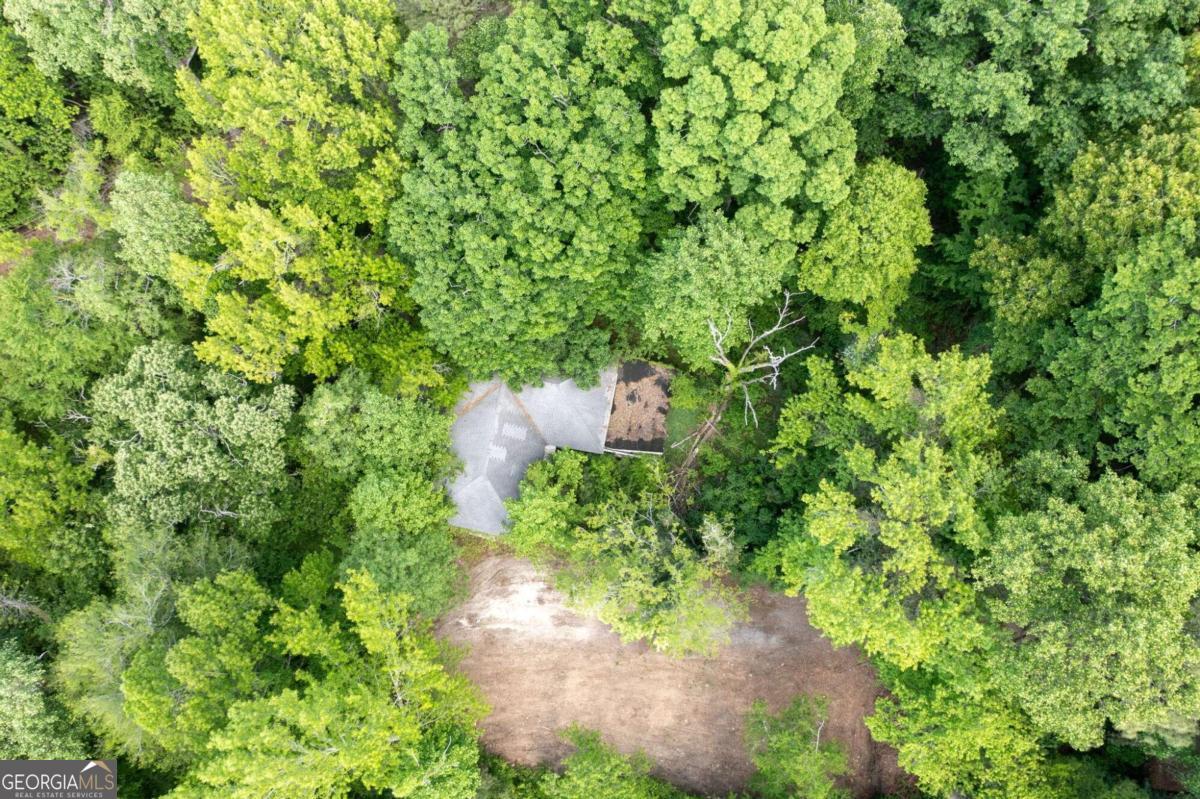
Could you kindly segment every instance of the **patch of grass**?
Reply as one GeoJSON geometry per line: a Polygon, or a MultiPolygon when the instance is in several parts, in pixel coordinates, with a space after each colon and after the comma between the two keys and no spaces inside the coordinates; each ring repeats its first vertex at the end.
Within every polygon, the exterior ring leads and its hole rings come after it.
{"type": "Polygon", "coordinates": [[[687,447],[674,445],[690,436],[705,419],[711,405],[716,399],[716,389],[702,380],[689,375],[677,373],[672,380],[670,404],[666,420],[666,429],[665,458],[668,466],[675,467],[686,457],[687,447]]]}
{"type": "Polygon", "coordinates": [[[496,554],[511,554],[511,548],[505,541],[503,535],[492,535],[480,533],[463,528],[451,526],[450,530],[456,544],[460,551],[460,562],[464,569],[468,569],[485,558],[496,554]]]}

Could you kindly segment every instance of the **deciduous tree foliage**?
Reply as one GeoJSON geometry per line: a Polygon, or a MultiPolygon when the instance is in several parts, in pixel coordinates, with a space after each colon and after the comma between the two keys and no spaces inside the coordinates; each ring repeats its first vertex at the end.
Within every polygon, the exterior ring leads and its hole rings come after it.
{"type": "Polygon", "coordinates": [[[230,571],[188,585],[179,592],[175,612],[188,631],[174,642],[148,646],[139,651],[124,674],[121,688],[126,711],[136,724],[168,753],[190,761],[204,752],[211,734],[224,726],[229,707],[238,701],[254,698],[283,683],[286,670],[266,639],[266,618],[273,605],[272,597],[246,571],[230,571]]]}
{"type": "Polygon", "coordinates": [[[25,47],[7,25],[0,25],[0,158],[0,226],[7,228],[30,222],[33,216],[30,206],[37,190],[47,187],[66,164],[70,141],[69,125],[73,115],[65,104],[61,89],[34,68],[29,62],[25,47]]]}
{"type": "Polygon", "coordinates": [[[889,161],[877,160],[857,169],[850,182],[850,196],[830,213],[816,241],[799,258],[799,286],[830,302],[835,309],[849,305],[844,313],[869,334],[884,331],[892,320],[896,309],[907,297],[909,280],[917,268],[917,248],[929,244],[933,238],[925,203],[925,184],[913,173],[889,161]]]}
{"type": "Polygon", "coordinates": [[[428,29],[410,37],[403,47],[397,91],[416,154],[414,168],[403,176],[403,196],[392,208],[388,232],[394,249],[415,266],[413,293],[431,340],[477,377],[497,371],[518,383],[561,372],[592,380],[596,369],[610,358],[608,323],[631,321],[636,302],[630,287],[659,197],[653,186],[648,152],[650,133],[641,107],[656,76],[629,28],[594,17],[574,31],[547,10],[522,4],[508,17],[495,48],[479,57],[482,74],[469,97],[458,88],[458,68],[449,56],[446,33],[428,29]]]}
{"type": "Polygon", "coordinates": [[[910,335],[862,341],[848,356],[844,384],[826,359],[810,358],[807,391],[790,399],[781,416],[775,450],[781,467],[825,449],[832,456],[817,489],[786,520],[776,556],[785,586],[805,591],[810,618],[837,644],[857,643],[878,659],[907,669],[969,652],[988,640],[962,563],[987,542],[987,530],[979,500],[998,466],[994,446],[999,418],[984,389],[990,373],[987,357],[966,357],[954,349],[934,358],[910,335]]]}
{"type": "Polygon", "coordinates": [[[1027,417],[1029,432],[1047,447],[1066,446],[1114,467],[1132,463],[1146,482],[1163,489],[1200,479],[1200,467],[1191,455],[1200,441],[1200,416],[1193,402],[1200,366],[1194,340],[1200,335],[1198,249],[1196,229],[1200,153],[1195,142],[1200,119],[1193,110],[1159,131],[1145,129],[1137,139],[1087,150],[1074,164],[1070,182],[1057,196],[1037,235],[1011,243],[993,243],[976,258],[991,274],[998,356],[1009,370],[1040,367],[1026,386],[1034,401],[1027,417]]]}
{"type": "Polygon", "coordinates": [[[61,418],[71,408],[81,409],[83,389],[96,377],[118,368],[135,346],[144,340],[131,328],[122,312],[135,310],[121,303],[112,303],[110,291],[132,290],[133,302],[148,300],[133,276],[120,269],[102,249],[79,244],[58,249],[48,244],[34,243],[28,255],[21,256],[0,283],[0,302],[7,311],[0,316],[0,397],[19,418],[52,422],[61,418]]]}
{"type": "Polygon", "coordinates": [[[125,675],[133,667],[136,681],[158,679],[159,688],[171,684],[150,669],[148,649],[163,648],[172,635],[178,591],[198,579],[211,578],[222,571],[278,559],[290,536],[280,523],[290,487],[282,443],[294,396],[291,386],[262,390],[198,364],[187,346],[158,342],[135,350],[125,370],[98,383],[92,404],[91,457],[109,472],[105,540],[110,545],[115,592],[110,601],[99,599],[64,619],[57,630],[62,652],[57,662],[58,677],[72,711],[87,719],[108,746],[151,764],[167,753],[173,766],[188,748],[187,730],[165,729],[161,720],[143,726],[134,716],[155,710],[126,704],[125,675]]]}
{"type": "Polygon", "coordinates": [[[280,517],[279,498],[288,486],[282,443],[295,396],[289,385],[261,391],[236,378],[199,365],[186,347],[158,342],[134,351],[124,372],[107,378],[95,388],[91,439],[112,457],[112,490],[108,498],[109,520],[119,530],[133,532],[156,528],[171,530],[207,528],[217,531],[233,530],[247,540],[266,542],[280,517]]]}
{"type": "Polygon", "coordinates": [[[793,205],[799,214],[791,224],[770,217],[770,233],[786,240],[809,240],[821,212],[832,208],[847,197],[847,182],[853,169],[854,129],[838,108],[845,75],[854,57],[854,32],[849,24],[830,24],[820,1],[746,0],[730,4],[690,0],[680,2],[661,33],[662,72],[666,81],[653,114],[660,185],[674,208],[694,202],[707,210],[735,198],[739,204],[793,205]]]}
{"type": "Polygon", "coordinates": [[[777,714],[771,714],[765,703],[759,700],[752,705],[746,721],[747,745],[757,771],[751,782],[752,789],[765,799],[789,799],[794,796],[809,799],[848,799],[850,793],[835,785],[834,779],[847,773],[848,763],[846,752],[827,736],[822,740],[826,718],[826,700],[800,696],[777,714]]]}
{"type": "Polygon", "coordinates": [[[649,346],[676,350],[693,370],[713,369],[714,344],[712,326],[727,334],[726,341],[730,349],[747,344],[751,336],[747,318],[753,307],[777,295],[782,281],[792,263],[795,246],[768,237],[756,225],[746,222],[752,215],[742,213],[730,220],[716,212],[706,212],[692,225],[676,229],[643,273],[644,318],[640,326],[649,346]]]}
{"type": "Polygon", "coordinates": [[[115,177],[109,198],[112,216],[111,227],[117,238],[119,257],[138,273],[165,280],[169,274],[171,255],[176,254],[189,257],[200,257],[210,254],[215,244],[212,233],[196,205],[186,200],[178,181],[168,174],[143,170],[125,169],[115,177]]]}
{"type": "Polygon", "coordinates": [[[447,799],[473,799],[479,779],[473,727],[485,709],[465,678],[448,675],[442,665],[444,654],[425,626],[410,614],[406,596],[382,593],[367,574],[355,571],[340,586],[346,623],[322,621],[313,607],[280,606],[272,639],[290,656],[303,659],[295,687],[233,705],[226,728],[210,740],[210,755],[171,796],[181,799],[212,796],[248,799],[270,793],[291,797],[344,797],[359,791],[378,791],[394,797],[437,797],[447,799]]]}
{"type": "Polygon", "coordinates": [[[381,222],[390,191],[381,184],[394,178],[395,155],[386,151],[397,126],[387,88],[396,71],[392,61],[402,37],[393,4],[379,0],[354,0],[341,4],[288,0],[267,6],[250,0],[202,0],[190,24],[205,64],[201,80],[180,79],[184,100],[199,123],[212,130],[193,145],[204,155],[194,160],[197,189],[206,200],[252,198],[278,206],[306,206],[316,215],[354,224],[360,221],[381,222]],[[209,173],[202,167],[207,164],[224,166],[224,172],[209,173]]]}
{"type": "MultiPolygon", "coordinates": [[[[1145,759],[1169,756],[1186,771],[1200,718],[1198,512],[1200,0],[547,0],[485,10],[476,0],[6,0],[0,35],[0,364],[0,626],[21,644],[0,643],[0,756],[119,756],[129,796],[319,799],[684,799],[633,759],[579,729],[560,771],[518,768],[479,754],[474,726],[485,710],[430,630],[461,584],[445,482],[455,474],[447,411],[468,379],[499,374],[517,384],[563,373],[590,382],[600,367],[636,353],[675,368],[669,438],[665,458],[624,460],[561,452],[528,470],[507,542],[548,571],[576,607],[670,654],[709,654],[746,610],[733,576],[744,555],[780,589],[804,592],[811,620],[836,644],[859,644],[886,689],[868,728],[936,799],[1144,799],[1145,759]],[[788,298],[774,329],[767,299],[788,298]],[[746,423],[724,412],[742,394],[746,423]]],[[[749,791],[769,796],[840,796],[835,777],[848,765],[825,733],[821,704],[803,700],[773,716],[759,703],[750,714],[750,754],[761,770],[749,791]]]]}
{"type": "Polygon", "coordinates": [[[583,454],[564,449],[548,460],[535,463],[526,474],[519,499],[508,504],[513,526],[508,536],[517,552],[545,565],[556,565],[556,584],[566,593],[569,601],[608,624],[626,640],[647,639],[656,649],[675,654],[710,654],[727,638],[732,624],[746,615],[745,603],[722,580],[730,566],[730,533],[715,520],[708,521],[702,533],[708,556],[702,556],[684,542],[684,526],[670,509],[664,475],[653,465],[638,464],[623,472],[610,464],[597,464],[593,470],[583,454]]]}
{"type": "Polygon", "coordinates": [[[564,737],[577,748],[565,761],[563,774],[548,773],[538,784],[539,794],[546,799],[585,799],[599,795],[621,799],[684,799],[685,795],[650,776],[651,761],[641,754],[626,758],[604,743],[598,733],[575,727],[567,731],[564,737]]]}
{"type": "Polygon", "coordinates": [[[352,528],[342,568],[365,571],[386,592],[408,594],[413,610],[431,617],[445,608],[455,589],[457,548],[450,535],[448,522],[453,513],[443,485],[455,466],[448,446],[451,416],[419,400],[389,397],[372,384],[363,373],[348,370],[337,382],[318,387],[300,413],[303,421],[302,458],[314,479],[334,483],[333,491],[344,497],[352,528]]]}
{"type": "Polygon", "coordinates": [[[1046,2],[1025,3],[1018,0],[899,0],[896,4],[905,17],[906,47],[893,49],[885,76],[886,88],[876,106],[880,125],[891,134],[922,140],[940,139],[950,160],[975,174],[1001,174],[1013,171],[1023,157],[1031,157],[1038,168],[1052,172],[1063,169],[1090,138],[1150,119],[1160,119],[1187,99],[1186,35],[1200,19],[1200,5],[1191,1],[1149,0],[1046,2]]]}
{"type": "Polygon", "coordinates": [[[42,223],[53,237],[19,242],[9,262],[9,277],[0,283],[0,299],[10,311],[0,316],[0,362],[6,379],[0,382],[0,396],[19,418],[38,423],[57,423],[66,413],[83,414],[87,388],[92,379],[120,368],[133,348],[153,338],[171,340],[185,337],[191,325],[174,307],[175,296],[153,268],[154,254],[171,245],[172,224],[158,224],[160,213],[166,212],[167,199],[151,208],[128,203],[128,192],[120,186],[106,193],[110,177],[96,148],[77,147],[61,190],[41,197],[45,208],[42,223]]]}
{"type": "Polygon", "coordinates": [[[104,564],[101,550],[96,497],[88,490],[93,471],[86,466],[73,462],[71,452],[64,441],[53,437],[44,443],[29,438],[16,429],[11,418],[0,417],[0,509],[0,552],[10,560],[54,577],[60,589],[75,596],[86,596],[97,588],[102,578],[104,564]]]}
{"type": "Polygon", "coordinates": [[[1108,474],[1091,483],[1079,483],[1073,495],[1051,496],[1044,507],[998,520],[988,554],[976,567],[984,586],[1000,588],[993,607],[997,620],[1019,631],[999,656],[994,675],[1043,731],[1081,750],[1101,745],[1109,723],[1125,736],[1159,733],[1170,738],[1182,723],[1184,743],[1191,738],[1200,715],[1200,688],[1195,679],[1199,654],[1193,631],[1193,605],[1200,590],[1200,565],[1196,549],[1199,531],[1194,489],[1156,496],[1131,478],[1108,474]]]}
{"type": "Polygon", "coordinates": [[[46,677],[44,667],[32,656],[22,652],[12,640],[0,642],[0,757],[8,760],[31,759],[61,759],[78,758],[84,755],[84,747],[79,735],[72,730],[61,709],[54,704],[45,691],[46,677]]]}
{"type": "MultiPolygon", "coordinates": [[[[225,252],[214,261],[176,257],[170,274],[186,300],[207,317],[209,336],[196,347],[203,359],[262,383],[277,379],[291,366],[326,378],[368,344],[354,337],[353,324],[378,323],[388,308],[407,310],[402,293],[406,273],[400,263],[379,252],[379,238],[366,234],[381,227],[400,166],[399,154],[392,146],[398,121],[388,87],[395,76],[394,55],[401,41],[394,3],[378,0],[331,3],[296,0],[265,6],[251,0],[203,0],[191,24],[204,62],[203,78],[182,75],[180,85],[187,110],[209,131],[191,144],[189,179],[225,252]]],[[[418,368],[431,372],[425,358],[418,368]]]]}
{"type": "Polygon", "coordinates": [[[83,3],[72,0],[6,0],[3,13],[29,45],[36,64],[43,73],[55,78],[78,79],[91,87],[109,83],[141,95],[161,105],[173,105],[175,96],[175,70],[191,57],[193,44],[186,28],[189,17],[198,6],[195,0],[119,0],[103,3],[83,3]]]}
{"type": "Polygon", "coordinates": [[[894,697],[878,701],[875,714],[866,720],[873,737],[898,749],[900,766],[917,778],[923,791],[939,797],[963,795],[985,799],[1048,799],[1061,795],[1048,790],[1045,753],[1038,737],[1026,718],[1002,697],[969,678],[950,683],[927,679],[918,673],[888,683],[894,697]]]}

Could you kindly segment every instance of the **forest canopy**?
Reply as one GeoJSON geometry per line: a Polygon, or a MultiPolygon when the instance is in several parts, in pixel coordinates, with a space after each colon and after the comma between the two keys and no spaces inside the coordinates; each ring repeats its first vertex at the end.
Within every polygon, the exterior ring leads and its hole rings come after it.
{"type": "MultiPolygon", "coordinates": [[[[0,758],[116,758],[122,798],[369,799],[684,799],[634,747],[579,727],[565,728],[557,768],[507,764],[480,743],[488,706],[438,632],[438,619],[465,596],[467,568],[483,546],[529,560],[575,612],[596,618],[628,643],[699,662],[734,642],[757,590],[802,596],[810,622],[833,646],[855,646],[879,677],[879,699],[859,725],[896,752],[907,795],[945,799],[1156,799],[1200,790],[1200,0],[107,0],[0,0],[0,758]],[[473,381],[597,383],[600,370],[631,359],[651,361],[672,377],[663,455],[635,459],[562,449],[531,465],[508,507],[508,531],[486,544],[453,523],[455,404],[473,381]]],[[[746,741],[745,798],[844,797],[855,762],[824,733],[828,699],[801,696],[782,708],[756,702],[730,723],[746,741]]]]}

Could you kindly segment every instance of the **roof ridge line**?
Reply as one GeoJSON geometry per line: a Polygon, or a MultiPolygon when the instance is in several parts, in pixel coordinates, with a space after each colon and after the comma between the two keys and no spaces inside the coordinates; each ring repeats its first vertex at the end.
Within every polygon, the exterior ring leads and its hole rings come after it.
{"type": "MultiPolygon", "coordinates": [[[[529,423],[532,428],[546,445],[552,445],[546,434],[538,425],[520,397],[520,392],[514,392],[506,383],[504,384],[512,395],[515,403],[529,423]]],[[[555,444],[553,446],[559,446],[555,444]]]]}
{"type": "Polygon", "coordinates": [[[455,413],[456,418],[467,414],[476,407],[485,399],[497,390],[496,389],[505,384],[498,378],[493,378],[491,387],[455,413]]]}

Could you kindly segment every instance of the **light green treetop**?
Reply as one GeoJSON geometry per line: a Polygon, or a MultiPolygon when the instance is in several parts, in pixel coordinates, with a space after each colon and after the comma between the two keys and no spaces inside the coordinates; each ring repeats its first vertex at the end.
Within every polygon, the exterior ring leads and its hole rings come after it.
{"type": "Polygon", "coordinates": [[[103,558],[98,546],[99,531],[96,525],[99,504],[88,486],[94,472],[86,466],[73,462],[67,442],[53,437],[44,443],[32,440],[15,428],[12,418],[0,414],[0,506],[6,510],[0,517],[0,552],[12,561],[59,578],[73,597],[96,590],[102,574],[103,558]]]}
{"type": "Polygon", "coordinates": [[[170,645],[157,642],[139,650],[122,676],[121,688],[126,713],[136,724],[172,757],[184,762],[203,754],[210,735],[225,725],[227,709],[237,701],[256,697],[283,678],[276,659],[274,671],[263,668],[273,654],[265,638],[267,613],[273,605],[271,598],[247,571],[229,571],[184,587],[176,600],[176,612],[186,631],[170,645]]]}
{"type": "Polygon", "coordinates": [[[343,799],[360,791],[385,792],[396,798],[474,799],[479,780],[473,726],[486,710],[467,681],[443,669],[444,652],[428,630],[410,615],[406,596],[382,593],[370,577],[361,572],[352,574],[341,586],[342,606],[349,629],[314,618],[311,608],[281,607],[274,620],[278,630],[272,636],[284,652],[304,658],[297,686],[232,706],[227,727],[211,738],[209,756],[171,796],[180,798],[215,797],[249,799],[271,793],[296,799],[343,799]]]}
{"type": "Polygon", "coordinates": [[[0,757],[9,760],[79,758],[85,754],[84,745],[59,708],[49,702],[45,691],[46,677],[44,669],[33,656],[22,653],[13,640],[0,642],[0,757]]]}
{"type": "Polygon", "coordinates": [[[896,309],[907,296],[909,280],[917,268],[917,248],[931,243],[932,230],[925,204],[926,192],[924,182],[913,173],[887,160],[876,160],[856,170],[851,180],[849,197],[830,213],[813,245],[800,255],[798,285],[839,307],[848,303],[855,307],[846,317],[859,319],[861,329],[870,334],[884,331],[891,321],[896,309]]]}
{"type": "Polygon", "coordinates": [[[773,715],[762,700],[755,701],[746,717],[747,746],[757,771],[751,781],[752,789],[765,799],[791,799],[798,796],[807,799],[849,799],[850,793],[834,784],[836,779],[847,773],[849,765],[847,755],[843,747],[826,733],[822,741],[822,736],[827,718],[827,700],[800,695],[779,712],[773,715]]]}
{"type": "Polygon", "coordinates": [[[712,357],[716,354],[711,325],[725,334],[724,341],[730,349],[747,343],[752,336],[746,321],[753,307],[778,294],[782,282],[793,261],[795,246],[765,235],[757,224],[745,221],[753,215],[742,212],[731,220],[716,212],[705,212],[692,224],[676,230],[642,272],[644,313],[641,328],[649,346],[675,349],[692,369],[713,369],[712,357]]]}
{"type": "Polygon", "coordinates": [[[832,459],[818,490],[804,498],[804,508],[783,520],[786,532],[777,552],[784,582],[791,590],[804,590],[811,620],[837,643],[857,643],[882,660],[906,668],[972,651],[988,641],[962,561],[986,542],[987,530],[978,498],[997,469],[994,447],[999,413],[990,406],[985,387],[990,372],[986,357],[966,358],[954,349],[933,358],[913,337],[902,335],[861,343],[847,363],[846,385],[839,381],[829,360],[810,358],[807,392],[790,399],[781,416],[775,450],[779,465],[826,451],[832,459]]]}
{"type": "MultiPolygon", "coordinates": [[[[203,0],[191,24],[204,63],[203,78],[180,72],[181,94],[188,110],[207,131],[189,147],[189,180],[224,251],[216,259],[174,256],[169,276],[191,306],[206,316],[209,336],[196,346],[200,358],[259,382],[269,382],[296,368],[326,378],[342,365],[362,359],[380,365],[387,361],[372,352],[372,337],[384,330],[397,351],[404,352],[413,335],[407,324],[396,324],[397,314],[413,310],[402,292],[408,277],[400,262],[381,253],[382,223],[397,186],[401,165],[395,144],[398,116],[390,90],[401,33],[394,3],[383,0],[355,0],[339,3],[292,0],[267,6],[251,0],[203,0]]],[[[391,361],[388,369],[440,382],[418,346],[413,367],[391,361]]]]}
{"type": "Polygon", "coordinates": [[[732,2],[689,0],[680,3],[661,35],[662,70],[666,81],[653,115],[660,186],[674,208],[693,203],[710,209],[734,197],[741,203],[793,204],[802,213],[790,238],[810,239],[820,211],[830,209],[846,198],[854,156],[854,130],[838,108],[845,74],[854,59],[855,39],[850,24],[829,24],[821,1],[739,0],[732,2]]]}
{"type": "Polygon", "coordinates": [[[315,214],[353,224],[365,220],[379,225],[387,208],[379,203],[391,193],[379,182],[393,179],[394,157],[387,149],[397,128],[388,85],[394,74],[393,58],[402,38],[394,3],[383,0],[352,0],[340,3],[287,0],[266,6],[253,0],[201,0],[190,25],[204,63],[202,79],[181,72],[180,87],[188,109],[200,124],[213,131],[194,144],[208,158],[219,158],[225,169],[209,173],[194,159],[193,182],[198,195],[210,203],[248,196],[275,205],[307,206],[315,214]]]}

